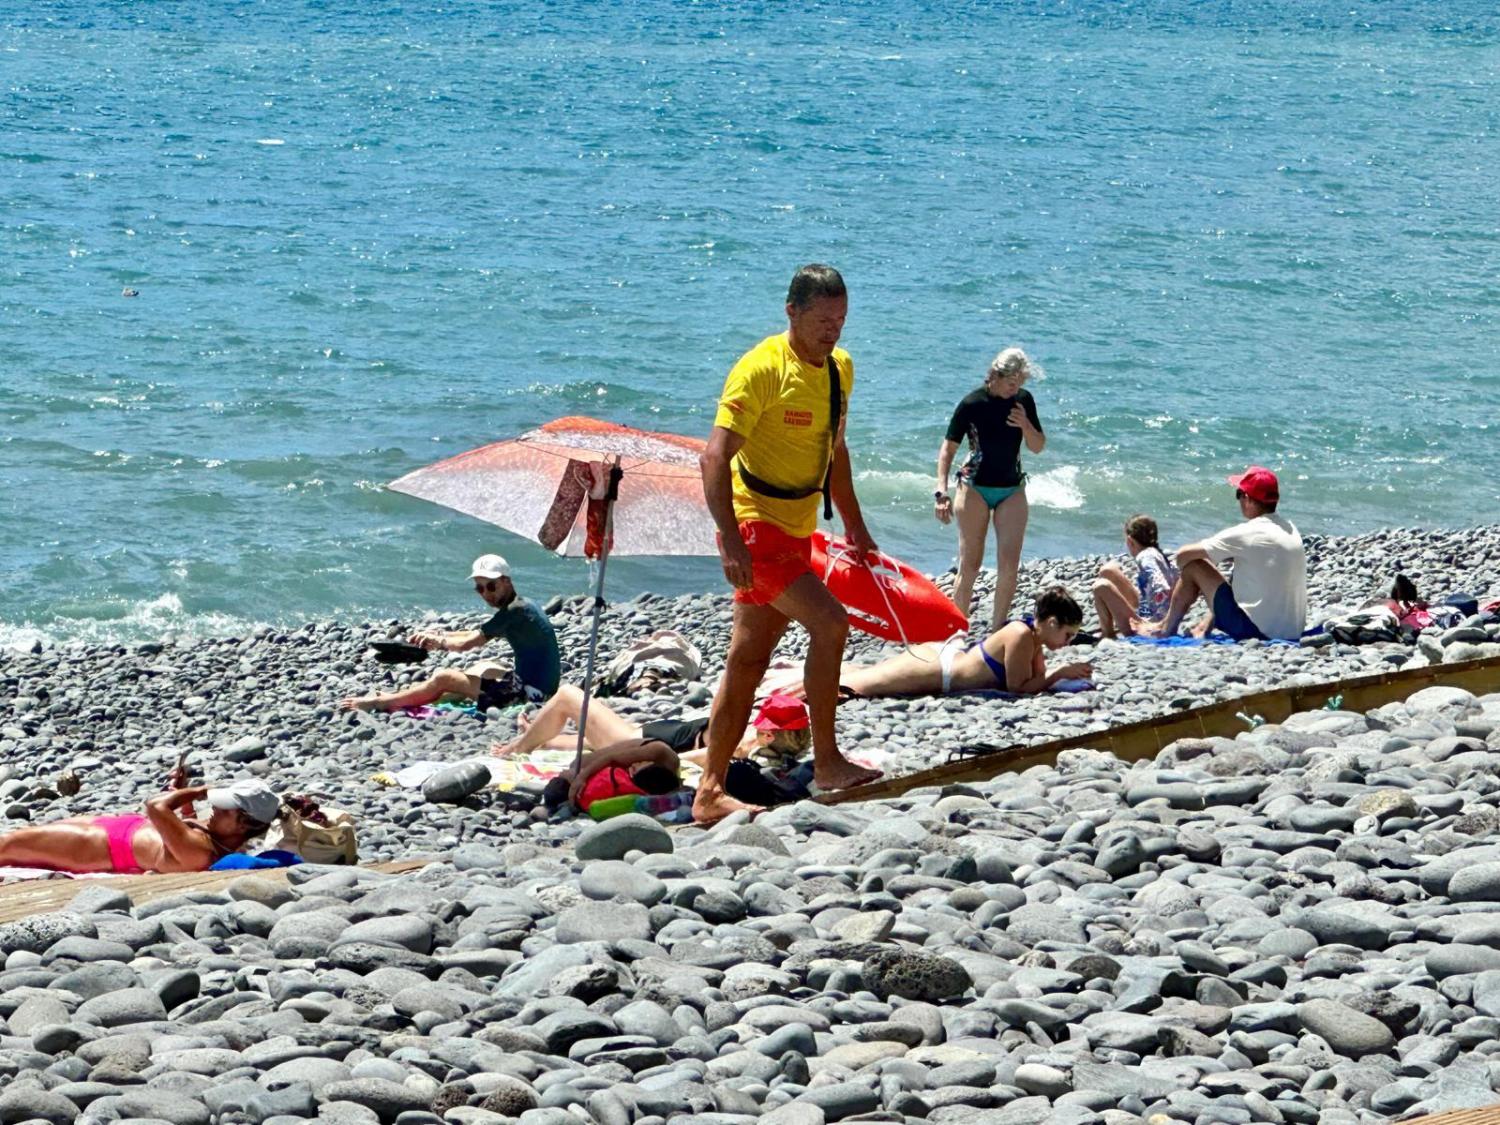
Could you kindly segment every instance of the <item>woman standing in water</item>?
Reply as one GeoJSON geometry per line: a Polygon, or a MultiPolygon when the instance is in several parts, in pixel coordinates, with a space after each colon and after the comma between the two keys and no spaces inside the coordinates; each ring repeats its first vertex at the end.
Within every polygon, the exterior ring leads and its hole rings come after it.
{"type": "Polygon", "coordinates": [[[1020,347],[1003,349],[990,364],[983,386],[964,397],[955,410],[938,453],[935,516],[945,525],[957,514],[960,545],[954,600],[960,611],[969,616],[973,584],[983,558],[989,527],[993,524],[997,541],[996,588],[990,632],[998,631],[1006,621],[1015,592],[1021,550],[1029,512],[1020,454],[1022,444],[1035,455],[1043,451],[1046,441],[1031,393],[1023,387],[1036,369],[1020,347]],[[950,497],[947,484],[954,456],[965,437],[971,450],[958,475],[957,498],[950,497]]]}

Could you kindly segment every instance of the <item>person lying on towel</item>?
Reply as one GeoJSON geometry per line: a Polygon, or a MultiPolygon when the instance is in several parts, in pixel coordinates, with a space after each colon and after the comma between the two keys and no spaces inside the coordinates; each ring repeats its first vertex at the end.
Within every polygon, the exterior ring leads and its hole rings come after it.
{"type": "Polygon", "coordinates": [[[565,801],[581,812],[587,812],[595,801],[624,796],[664,795],[673,793],[682,787],[679,758],[676,752],[660,739],[636,738],[615,743],[585,755],[576,775],[570,770],[553,779],[544,791],[543,800],[549,809],[559,808],[565,801]]]}
{"type": "MultiPolygon", "coordinates": [[[[585,748],[595,750],[613,744],[642,739],[659,740],[689,763],[702,766],[706,753],[708,717],[661,719],[638,723],[626,718],[595,697],[589,702],[585,748]]],[[[808,710],[801,700],[774,693],[761,702],[733,757],[800,758],[811,748],[811,737],[808,710]]],[[[499,757],[522,756],[538,749],[573,749],[577,742],[576,734],[564,734],[567,723],[577,724],[583,703],[580,689],[566,684],[528,720],[523,715],[517,739],[492,745],[492,753],[499,757]]]]}
{"type": "MultiPolygon", "coordinates": [[[[1041,593],[1035,601],[1033,616],[1010,622],[973,646],[962,633],[941,645],[927,644],[912,646],[903,653],[873,665],[844,664],[840,677],[841,690],[858,697],[948,694],[988,690],[1028,695],[1048,691],[1062,680],[1087,680],[1093,676],[1092,664],[1084,662],[1069,663],[1048,672],[1044,652],[1069,646],[1082,626],[1082,610],[1066,588],[1057,585],[1041,593]]],[[[801,685],[793,685],[785,690],[795,696],[801,685]]]]}
{"type": "Polygon", "coordinates": [[[205,871],[225,855],[241,850],[248,840],[264,832],[277,817],[282,802],[262,781],[242,780],[220,787],[175,787],[146,801],[144,815],[82,816],[16,830],[0,836],[0,866],[44,868],[75,873],[143,874],[205,871]],[[211,810],[206,820],[196,819],[193,804],[206,800],[211,810]]]}

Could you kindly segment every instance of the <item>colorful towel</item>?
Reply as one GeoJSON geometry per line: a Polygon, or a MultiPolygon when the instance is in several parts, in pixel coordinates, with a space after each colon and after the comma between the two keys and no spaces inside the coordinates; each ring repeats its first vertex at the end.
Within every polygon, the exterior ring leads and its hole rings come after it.
{"type": "MultiPolygon", "coordinates": [[[[536,750],[527,756],[498,758],[493,756],[476,757],[467,760],[483,764],[492,775],[488,787],[510,792],[523,783],[548,781],[572,766],[574,752],[557,749],[536,750]]],[[[378,784],[417,790],[437,772],[460,763],[455,761],[418,760],[393,771],[381,771],[370,779],[378,784]]]]}
{"type": "MultiPolygon", "coordinates": [[[[442,701],[436,704],[425,704],[399,709],[396,713],[402,714],[414,719],[428,719],[440,714],[457,712],[472,715],[477,714],[477,707],[473,702],[463,703],[451,701],[442,701]]],[[[516,706],[515,711],[521,710],[522,706],[516,706]]],[[[504,713],[511,714],[511,709],[507,709],[504,713]]]]}

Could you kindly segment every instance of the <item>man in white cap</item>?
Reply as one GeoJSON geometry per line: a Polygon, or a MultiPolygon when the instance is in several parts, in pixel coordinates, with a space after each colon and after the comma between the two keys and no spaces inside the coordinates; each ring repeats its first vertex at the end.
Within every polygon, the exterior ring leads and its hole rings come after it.
{"type": "Polygon", "coordinates": [[[494,638],[507,641],[514,659],[514,676],[502,666],[488,661],[468,669],[444,668],[416,686],[397,692],[347,698],[340,702],[344,709],[389,711],[432,703],[450,694],[474,701],[481,711],[525,699],[540,702],[555,694],[561,679],[561,665],[556,633],[548,617],[534,601],[517,596],[508,562],[497,554],[485,554],[475,560],[470,575],[476,594],[496,611],[481,627],[470,630],[423,630],[412,635],[409,642],[424,649],[463,652],[479,648],[494,638]]]}

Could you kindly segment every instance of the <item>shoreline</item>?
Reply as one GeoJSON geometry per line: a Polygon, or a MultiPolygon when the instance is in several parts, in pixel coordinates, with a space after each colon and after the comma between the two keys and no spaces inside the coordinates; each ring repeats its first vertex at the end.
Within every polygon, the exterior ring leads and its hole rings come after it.
{"type": "MultiPolygon", "coordinates": [[[[180,644],[250,635],[260,631],[293,632],[314,623],[345,622],[416,621],[468,616],[465,588],[443,577],[451,570],[464,568],[475,549],[472,542],[460,550],[449,570],[431,572],[425,582],[444,604],[436,610],[425,605],[366,607],[347,614],[329,610],[270,619],[237,618],[219,609],[187,610],[178,593],[159,591],[122,604],[111,603],[109,616],[66,619],[67,635],[59,638],[57,621],[41,626],[29,619],[18,622],[0,621],[0,656],[42,644],[44,648],[134,645],[167,639],[180,644]]],[[[1350,535],[1335,536],[1303,532],[1311,554],[1325,543],[1348,545],[1370,558],[1403,559],[1433,543],[1456,558],[1470,558],[1474,538],[1487,541],[1480,549],[1481,562],[1476,569],[1483,574],[1484,588],[1469,591],[1478,595],[1489,589],[1500,598],[1500,556],[1500,524],[1476,524],[1430,529],[1391,525],[1350,535]],[[1364,550],[1372,542],[1385,545],[1380,551],[1364,550]]],[[[644,597],[697,598],[725,592],[717,562],[704,556],[678,559],[621,558],[611,560],[611,580],[605,594],[611,605],[624,605],[644,597]],[[622,593],[620,575],[635,569],[643,580],[651,576],[650,568],[675,567],[685,562],[702,568],[702,589],[660,594],[648,589],[622,593]]],[[[1024,558],[1022,573],[1056,569],[1059,574],[1080,575],[1079,592],[1087,592],[1081,577],[1107,559],[1124,559],[1123,552],[1101,553],[1082,552],[1024,558]]],[[[538,596],[538,602],[592,597],[584,561],[545,554],[540,565],[517,566],[518,578],[534,581],[544,566],[577,567],[577,581],[562,593],[538,596]]],[[[1416,575],[1444,582],[1457,581],[1466,568],[1437,561],[1416,575]]],[[[952,589],[942,578],[955,572],[951,566],[935,573],[940,585],[952,589]]],[[[992,571],[982,569],[980,582],[992,582],[992,571]]],[[[896,556],[914,561],[897,550],[896,556]]]]}
{"type": "MultiPolygon", "coordinates": [[[[265,625],[250,636],[126,645],[76,645],[0,655],[0,674],[9,690],[0,699],[0,765],[20,771],[20,779],[0,783],[0,828],[79,812],[102,813],[131,810],[157,787],[180,749],[188,749],[196,776],[211,778],[250,772],[278,787],[317,794],[361,820],[361,856],[385,861],[452,847],[463,837],[462,825],[442,814],[429,824],[413,814],[421,793],[382,788],[369,779],[415,761],[447,761],[485,754],[492,743],[515,737],[515,716],[484,720],[461,712],[429,718],[338,712],[337,699],[422,678],[436,667],[502,655],[503,646],[389,671],[369,658],[366,641],[402,635],[417,622],[324,622],[284,631],[265,625]],[[45,796],[56,776],[69,767],[83,777],[83,792],[72,800],[45,796]]],[[[1095,691],[1013,698],[973,695],[854,700],[839,708],[840,747],[898,777],[937,764],[964,742],[1039,743],[1158,716],[1259,691],[1413,666],[1444,655],[1433,637],[1419,648],[1402,644],[1299,646],[1249,644],[1166,649],[1113,642],[1051,654],[1051,661],[1088,658],[1096,664],[1095,691]]],[[[1427,597],[1462,588],[1484,599],[1500,592],[1500,524],[1448,534],[1393,529],[1345,539],[1308,538],[1310,607],[1355,606],[1390,579],[1380,576],[1398,541],[1408,573],[1427,597]]],[[[643,595],[609,605],[601,626],[600,667],[627,642],[664,627],[683,631],[703,653],[703,681],[665,684],[659,692],[608,701],[627,718],[650,719],[706,709],[727,646],[730,598],[716,593],[670,597],[643,595]]],[[[1083,592],[1104,556],[1024,563],[1018,584],[1017,611],[1040,589],[1057,582],[1083,592]]],[[[564,682],[578,682],[586,650],[588,598],[580,595],[550,604],[564,658],[564,682]]],[[[854,632],[846,659],[868,661],[898,648],[854,632]]],[[[778,650],[778,659],[796,665],[805,651],[805,634],[793,629],[778,650]]],[[[976,586],[976,607],[992,596],[993,573],[985,570],[976,586]]],[[[477,614],[423,618],[456,626],[477,620],[477,614]]]]}

